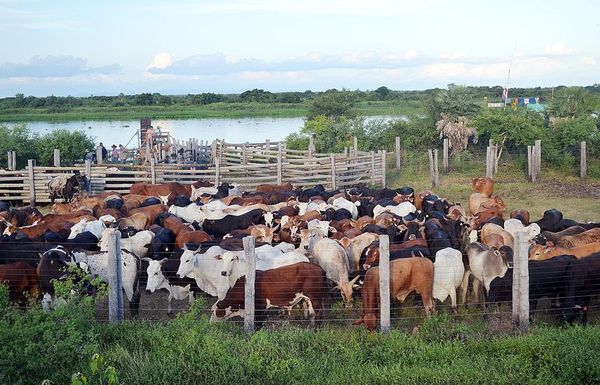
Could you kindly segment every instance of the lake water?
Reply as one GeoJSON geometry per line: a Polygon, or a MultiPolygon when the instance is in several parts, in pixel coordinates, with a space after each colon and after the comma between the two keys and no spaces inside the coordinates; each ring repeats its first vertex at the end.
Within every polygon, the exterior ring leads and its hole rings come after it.
{"type": "MultiPolygon", "coordinates": [[[[268,139],[272,141],[281,141],[290,133],[299,131],[304,123],[304,118],[300,117],[294,118],[265,118],[211,119],[157,119],[152,121],[152,125],[170,133],[173,138],[180,140],[192,138],[211,141],[218,138],[231,143],[254,142],[263,142],[268,139]]],[[[137,143],[136,131],[139,127],[139,120],[129,120],[125,121],[85,121],[55,122],[39,121],[25,123],[32,132],[43,134],[56,129],[66,129],[70,131],[82,131],[95,137],[97,142],[101,142],[108,147],[113,144],[125,144],[131,140],[128,147],[134,147],[137,143]]],[[[381,119],[385,120],[398,119],[407,119],[403,116],[371,116],[367,120],[381,119]]],[[[14,123],[6,123],[10,126],[14,123]]]]}

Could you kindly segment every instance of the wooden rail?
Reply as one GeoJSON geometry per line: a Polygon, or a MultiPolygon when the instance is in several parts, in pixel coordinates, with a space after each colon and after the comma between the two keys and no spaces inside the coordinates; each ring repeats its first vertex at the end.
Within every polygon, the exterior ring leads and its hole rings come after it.
{"type": "Polygon", "coordinates": [[[328,189],[348,187],[357,183],[364,183],[377,186],[385,186],[385,174],[386,152],[361,152],[355,151],[356,155],[313,153],[310,157],[293,155],[279,144],[271,144],[272,150],[261,150],[267,155],[258,155],[257,151],[247,149],[245,162],[218,161],[211,165],[171,164],[151,164],[138,166],[116,164],[61,166],[36,166],[34,162],[29,162],[29,167],[24,170],[8,171],[0,170],[0,199],[26,203],[50,203],[48,184],[55,177],[63,175],[69,177],[78,172],[87,176],[91,183],[91,192],[95,194],[105,191],[115,191],[121,193],[128,193],[130,186],[135,183],[158,183],[175,182],[190,184],[202,179],[215,183],[236,183],[246,190],[252,190],[259,184],[288,182],[297,187],[311,187],[317,184],[321,184],[328,189]],[[280,153],[277,147],[282,148],[280,153]]]}

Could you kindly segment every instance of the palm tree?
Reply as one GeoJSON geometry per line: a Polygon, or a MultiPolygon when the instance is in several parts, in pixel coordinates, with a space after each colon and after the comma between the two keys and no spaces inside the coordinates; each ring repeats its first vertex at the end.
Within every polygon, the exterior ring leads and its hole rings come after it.
{"type": "Polygon", "coordinates": [[[473,127],[469,127],[469,120],[479,111],[480,107],[473,99],[469,90],[464,86],[450,84],[447,90],[441,90],[437,92],[429,106],[435,122],[435,126],[441,138],[446,137],[449,139],[449,146],[453,155],[463,152],[467,147],[468,141],[470,137],[474,137],[475,143],[477,139],[477,129],[473,127]]]}

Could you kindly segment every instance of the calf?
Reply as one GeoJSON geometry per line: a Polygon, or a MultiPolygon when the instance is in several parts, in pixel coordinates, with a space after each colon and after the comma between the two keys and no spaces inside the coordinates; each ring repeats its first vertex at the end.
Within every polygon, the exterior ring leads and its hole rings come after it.
{"type": "MultiPolygon", "coordinates": [[[[433,309],[432,293],[434,269],[433,264],[430,260],[423,258],[407,258],[390,261],[389,271],[390,283],[390,296],[402,303],[409,294],[414,291],[421,295],[422,301],[428,317],[433,309]]],[[[380,293],[379,282],[379,268],[376,267],[369,270],[366,275],[362,289],[362,318],[354,324],[363,324],[367,330],[371,331],[375,330],[379,316],[380,293]]]]}
{"type": "MultiPolygon", "coordinates": [[[[257,270],[255,281],[255,298],[256,320],[259,325],[263,322],[269,308],[276,307],[285,309],[289,315],[292,307],[302,302],[305,317],[310,319],[311,326],[315,326],[315,319],[322,319],[325,299],[325,272],[318,266],[305,262],[301,262],[292,265],[262,272],[257,270]]],[[[241,277],[227,293],[224,299],[216,302],[212,307],[213,313],[211,320],[231,318],[236,315],[242,315],[245,301],[245,277],[241,277]]]]}
{"type": "Polygon", "coordinates": [[[188,304],[191,306],[194,300],[194,294],[191,290],[191,285],[189,282],[186,286],[172,285],[166,278],[161,269],[164,263],[168,261],[167,257],[159,261],[146,258],[143,259],[149,263],[147,270],[148,279],[146,285],[146,292],[150,294],[155,292],[157,290],[164,289],[169,292],[167,313],[172,314],[172,309],[171,305],[172,299],[181,300],[188,299],[188,304]]]}
{"type": "Polygon", "coordinates": [[[584,246],[591,243],[600,242],[600,228],[592,228],[594,229],[587,230],[578,234],[564,236],[554,241],[545,240],[544,244],[550,247],[554,245],[564,248],[572,248],[577,247],[584,246]]]}

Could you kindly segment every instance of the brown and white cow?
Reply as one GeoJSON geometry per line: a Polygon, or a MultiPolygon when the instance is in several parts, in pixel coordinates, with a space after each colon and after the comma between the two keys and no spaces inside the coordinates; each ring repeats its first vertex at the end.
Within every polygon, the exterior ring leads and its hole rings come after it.
{"type": "MultiPolygon", "coordinates": [[[[315,325],[315,319],[321,319],[323,314],[326,293],[325,286],[325,272],[317,265],[306,262],[301,262],[295,264],[265,271],[256,271],[255,288],[255,298],[256,320],[259,325],[265,318],[268,309],[275,307],[284,309],[289,314],[293,306],[302,303],[304,311],[304,316],[310,320],[311,326],[315,325]]],[[[243,315],[245,299],[245,277],[241,277],[227,293],[224,299],[215,303],[212,308],[213,313],[210,320],[225,319],[243,315]]]]}

